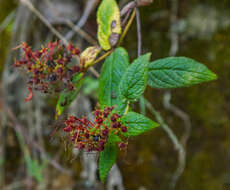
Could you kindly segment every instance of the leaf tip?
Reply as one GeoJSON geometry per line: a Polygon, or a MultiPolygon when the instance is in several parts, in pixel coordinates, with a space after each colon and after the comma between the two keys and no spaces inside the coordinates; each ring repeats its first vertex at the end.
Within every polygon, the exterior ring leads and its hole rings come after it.
{"type": "Polygon", "coordinates": [[[100,174],[100,179],[103,185],[104,183],[105,185],[105,181],[106,177],[105,176],[101,176],[100,174]]]}
{"type": "Polygon", "coordinates": [[[212,79],[210,80],[217,80],[218,79],[218,75],[212,72],[212,79]]]}

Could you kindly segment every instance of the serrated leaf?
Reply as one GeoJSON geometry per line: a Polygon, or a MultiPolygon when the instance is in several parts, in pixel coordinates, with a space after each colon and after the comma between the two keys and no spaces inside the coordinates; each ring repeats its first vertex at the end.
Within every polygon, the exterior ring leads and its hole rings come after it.
{"type": "Polygon", "coordinates": [[[67,89],[66,89],[62,92],[61,93],[58,100],[56,107],[56,119],[61,115],[64,110],[65,109],[69,106],[76,97],[79,92],[83,82],[83,75],[82,73],[74,76],[73,82],[75,83],[75,90],[71,91],[70,91],[67,89]]]}
{"type": "Polygon", "coordinates": [[[186,87],[204,82],[205,82],[217,79],[217,76],[204,65],[192,59],[184,57],[169,57],[167,58],[161,59],[151,62],[149,66],[149,78],[148,83],[151,87],[156,88],[173,88],[186,87]]]}
{"type": "Polygon", "coordinates": [[[118,37],[121,32],[120,15],[120,11],[116,1],[114,0],[102,0],[97,12],[98,34],[98,38],[100,46],[105,50],[107,50],[111,49],[112,46],[115,45],[116,41],[114,43],[114,38],[118,37]]]}
{"type": "Polygon", "coordinates": [[[104,183],[107,175],[114,164],[116,160],[117,156],[117,148],[115,144],[107,144],[105,148],[105,150],[100,153],[99,162],[99,175],[102,182],[104,183]]]}
{"type": "Polygon", "coordinates": [[[136,136],[148,131],[158,126],[159,126],[159,124],[140,114],[133,112],[128,112],[126,115],[122,116],[121,121],[123,125],[127,126],[128,130],[128,132],[127,133],[123,133],[124,136],[136,136]]]}
{"type": "Polygon", "coordinates": [[[102,108],[108,106],[112,106],[119,103],[119,95],[120,97],[119,90],[119,84],[122,77],[128,67],[129,63],[129,59],[127,51],[123,48],[117,48],[106,60],[103,65],[99,81],[99,102],[102,108]]]}
{"type": "Polygon", "coordinates": [[[141,56],[134,61],[128,68],[122,78],[119,87],[119,89],[122,96],[129,101],[135,101],[142,95],[145,90],[148,80],[148,71],[150,56],[152,54],[148,53],[142,56],[141,56]]]}

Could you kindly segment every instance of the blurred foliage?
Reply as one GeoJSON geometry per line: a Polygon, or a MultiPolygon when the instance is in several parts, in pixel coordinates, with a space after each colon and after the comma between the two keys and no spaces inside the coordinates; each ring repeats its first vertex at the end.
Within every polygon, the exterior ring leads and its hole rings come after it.
{"type": "MultiPolygon", "coordinates": [[[[13,24],[13,22],[10,22],[6,27],[1,30],[0,31],[0,72],[2,71],[5,58],[8,48],[10,42],[10,38],[13,24]]],[[[5,0],[1,0],[3,1],[0,1],[0,10],[1,8],[0,15],[0,26],[4,21],[10,14],[15,9],[16,5],[15,1],[11,0],[9,1],[5,0]]]]}

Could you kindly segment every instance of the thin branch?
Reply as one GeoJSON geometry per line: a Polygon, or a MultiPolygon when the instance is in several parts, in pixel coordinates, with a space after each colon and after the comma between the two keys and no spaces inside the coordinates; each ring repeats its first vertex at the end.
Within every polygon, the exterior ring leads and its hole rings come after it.
{"type": "Polygon", "coordinates": [[[155,110],[155,109],[149,101],[145,99],[145,102],[146,106],[149,110],[155,117],[157,121],[165,132],[166,132],[169,138],[172,142],[174,146],[174,147],[178,152],[178,162],[179,164],[177,169],[173,176],[173,177],[170,184],[170,188],[173,189],[175,188],[176,184],[176,183],[183,172],[185,167],[185,164],[186,152],[183,146],[180,142],[177,137],[174,133],[172,129],[167,125],[163,119],[163,118],[159,112],[155,110]]]}
{"type": "Polygon", "coordinates": [[[125,16],[129,11],[134,9],[136,6],[136,2],[134,1],[132,1],[130,2],[122,8],[121,12],[120,10],[121,17],[125,16]]]}
{"type": "MultiPolygon", "coordinates": [[[[65,37],[69,40],[74,36],[75,32],[79,32],[84,25],[88,19],[88,18],[92,11],[95,6],[95,4],[99,1],[97,0],[88,0],[86,4],[85,10],[84,11],[80,19],[75,26],[73,23],[71,25],[73,26],[71,26],[73,30],[68,32],[65,37]]],[[[97,44],[96,42],[95,46],[97,44]]]]}
{"type": "Polygon", "coordinates": [[[99,72],[95,69],[92,67],[89,68],[89,69],[92,74],[97,78],[101,77],[100,76],[99,72]]]}
{"type": "Polygon", "coordinates": [[[175,56],[177,54],[179,47],[179,36],[177,31],[176,26],[178,19],[177,15],[178,13],[178,0],[171,0],[171,6],[170,23],[170,35],[171,45],[169,53],[169,56],[175,56]]]}
{"type": "Polygon", "coordinates": [[[20,0],[20,2],[26,6],[41,20],[55,35],[66,45],[68,45],[68,41],[64,38],[64,36],[55,29],[44,16],[36,9],[30,1],[31,0],[20,0]]]}
{"type": "Polygon", "coordinates": [[[182,110],[176,106],[172,104],[171,105],[170,99],[171,101],[171,94],[170,92],[166,92],[164,96],[164,107],[169,110],[173,112],[176,116],[182,119],[184,123],[185,131],[183,135],[182,136],[180,141],[184,148],[184,152],[183,156],[180,156],[179,159],[179,163],[178,167],[175,172],[172,178],[171,183],[170,185],[171,189],[175,189],[176,185],[178,180],[182,174],[185,168],[186,156],[186,148],[187,142],[190,136],[191,130],[191,121],[189,116],[182,110]]]}
{"type": "Polygon", "coordinates": [[[113,51],[114,50],[109,50],[111,51],[108,51],[100,57],[97,59],[91,64],[88,66],[90,67],[100,62],[110,55],[113,51]]]}
{"type": "Polygon", "coordinates": [[[4,109],[9,117],[13,123],[13,127],[25,140],[26,138],[27,143],[28,143],[34,147],[35,149],[39,151],[44,158],[48,160],[51,165],[58,170],[69,175],[72,175],[72,172],[69,170],[64,168],[56,161],[52,159],[48,156],[46,154],[45,150],[38,144],[32,139],[31,138],[30,136],[26,135],[27,133],[26,134],[25,130],[9,107],[8,106],[7,104],[2,101],[0,102],[4,105],[4,109]]]}
{"type": "Polygon", "coordinates": [[[141,25],[140,12],[138,7],[136,7],[136,15],[137,29],[138,44],[138,57],[141,56],[142,52],[142,38],[141,29],[141,25]]]}
{"type": "Polygon", "coordinates": [[[86,17],[84,16],[84,12],[83,14],[79,21],[80,25],[79,24],[75,25],[71,20],[67,19],[61,17],[62,15],[60,13],[53,5],[50,1],[51,0],[45,0],[46,3],[57,17],[60,17],[63,21],[64,23],[72,29],[72,31],[70,31],[65,35],[65,39],[67,40],[71,40],[72,36],[70,36],[70,32],[72,33],[71,35],[75,35],[73,34],[77,33],[83,38],[91,44],[96,45],[97,45],[97,41],[91,36],[88,33],[81,29],[82,25],[83,26],[82,24],[86,24],[82,21],[86,22],[86,17]]]}
{"type": "Polygon", "coordinates": [[[159,112],[155,110],[155,109],[150,102],[146,99],[145,98],[145,103],[147,108],[148,108],[152,115],[153,114],[155,116],[157,121],[160,125],[165,131],[166,132],[173,143],[176,150],[180,150],[180,152],[184,152],[183,147],[179,141],[177,137],[172,130],[165,122],[163,118],[159,112]]]}
{"type": "MultiPolygon", "coordinates": [[[[189,116],[182,110],[170,102],[171,98],[171,93],[172,92],[168,91],[164,94],[163,103],[164,107],[169,110],[173,113],[178,117],[184,121],[185,132],[182,136],[180,141],[184,149],[184,153],[183,154],[179,154],[178,162],[178,166],[172,177],[170,184],[170,188],[174,190],[176,186],[177,182],[184,171],[185,167],[186,159],[186,145],[190,135],[191,127],[191,122],[189,116]]],[[[176,28],[176,25],[178,21],[178,10],[179,6],[178,4],[178,0],[171,0],[170,22],[170,38],[171,44],[169,52],[169,56],[175,56],[177,53],[179,49],[179,35],[176,28]]]]}
{"type": "MultiPolygon", "coordinates": [[[[90,44],[97,45],[97,41],[91,36],[79,27],[78,28],[75,24],[74,26],[74,23],[69,20],[65,20],[66,24],[72,29],[73,33],[73,34],[77,33],[82,37],[87,40],[90,44]]],[[[67,36],[69,34],[67,33],[65,37],[67,40],[70,40],[72,37],[71,38],[67,36]]]]}
{"type": "Polygon", "coordinates": [[[118,47],[120,45],[127,33],[133,21],[136,14],[136,7],[133,11],[133,12],[124,30],[122,34],[118,43],[118,47]]]}

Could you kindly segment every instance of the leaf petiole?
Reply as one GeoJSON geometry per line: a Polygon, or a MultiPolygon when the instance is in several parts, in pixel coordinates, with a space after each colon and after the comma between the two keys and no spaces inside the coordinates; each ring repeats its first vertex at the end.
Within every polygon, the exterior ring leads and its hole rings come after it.
{"type": "Polygon", "coordinates": [[[122,34],[118,43],[118,46],[120,46],[120,44],[121,44],[129,29],[136,15],[136,7],[133,11],[131,16],[125,28],[123,33],[122,34]]]}

